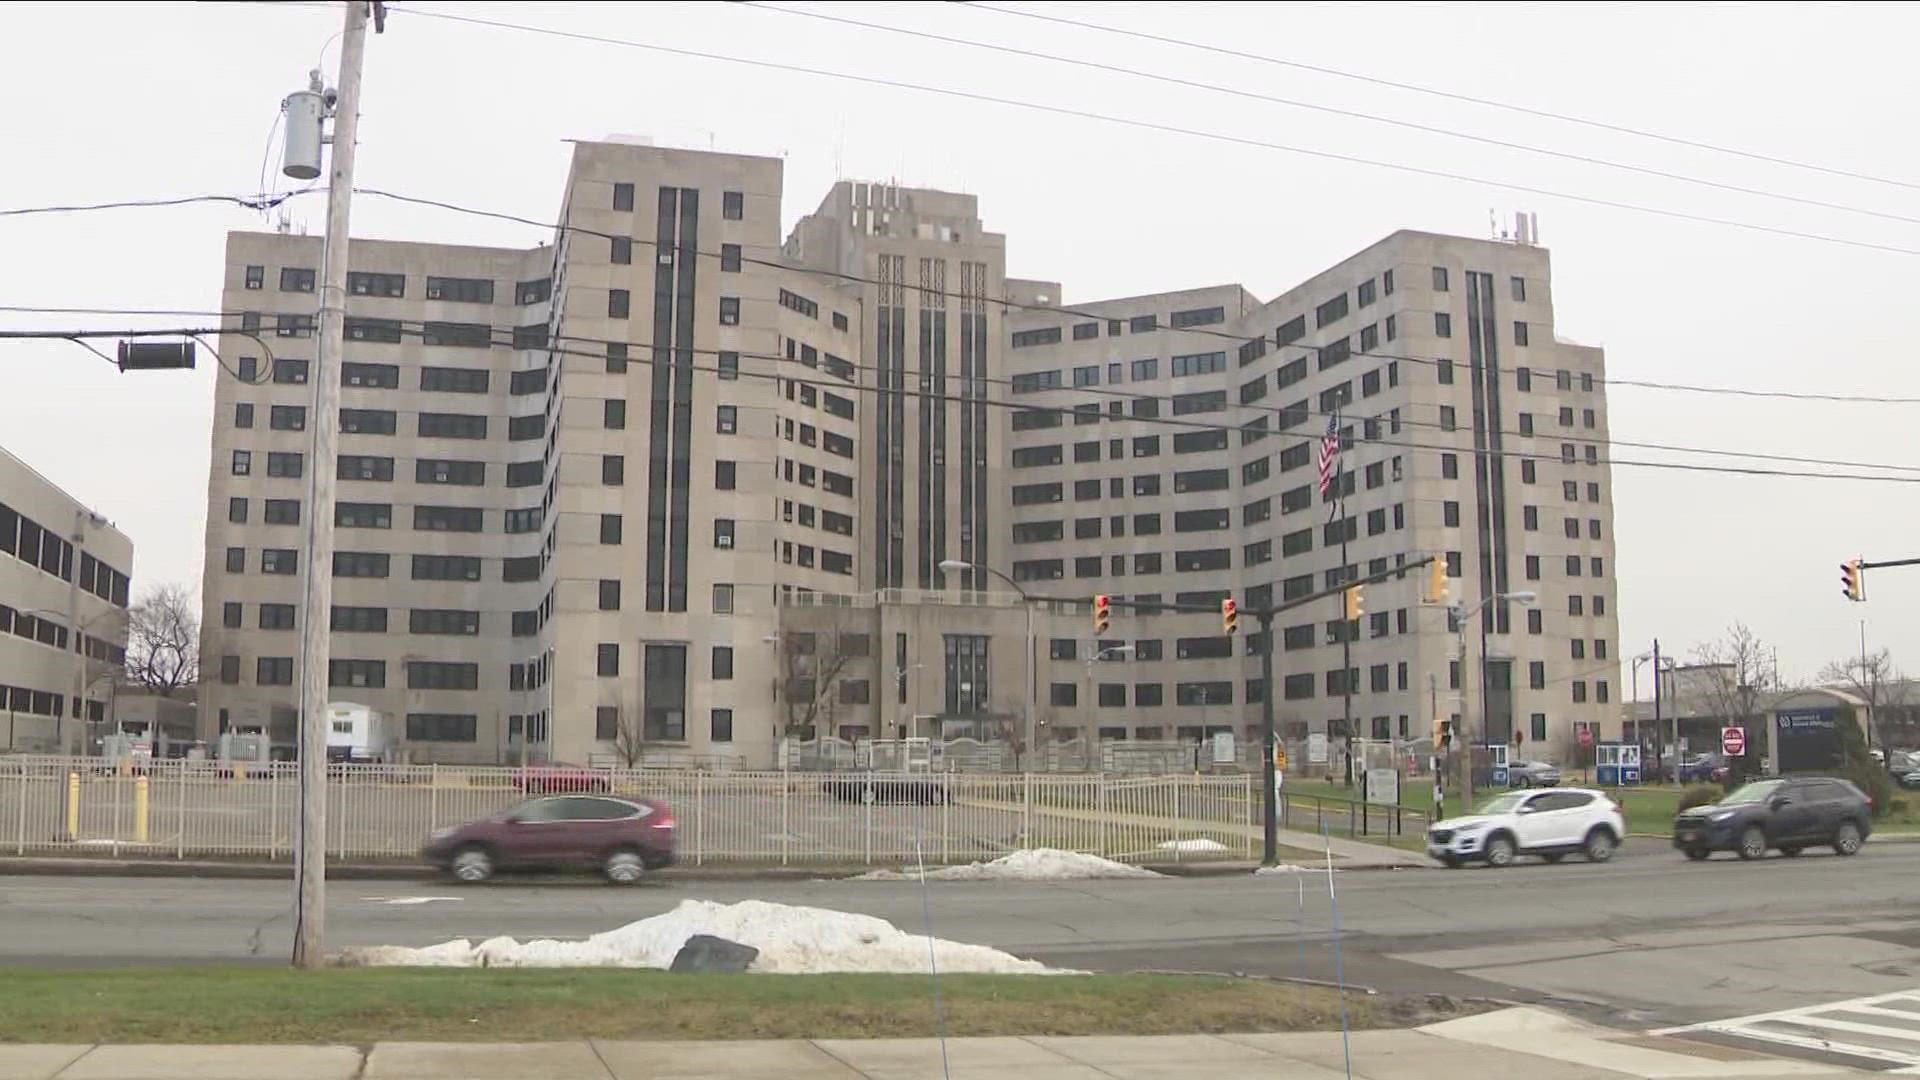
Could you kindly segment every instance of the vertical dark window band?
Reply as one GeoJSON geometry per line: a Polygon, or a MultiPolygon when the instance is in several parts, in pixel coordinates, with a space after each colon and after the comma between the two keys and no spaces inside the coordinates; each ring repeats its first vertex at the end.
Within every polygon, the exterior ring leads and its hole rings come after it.
{"type": "Polygon", "coordinates": [[[675,259],[678,275],[675,310],[672,425],[670,475],[671,494],[670,505],[667,610],[677,612],[687,611],[692,387],[694,358],[698,240],[699,193],[696,189],[680,189],[679,248],[675,259]]]}
{"type": "MultiPolygon", "coordinates": [[[[674,326],[675,267],[655,260],[654,279],[651,380],[649,407],[649,455],[645,541],[645,573],[644,606],[647,611],[666,611],[669,438],[671,427],[672,346],[674,326]]],[[[678,188],[662,187],[658,193],[658,218],[655,251],[672,251],[677,228],[678,188]]]]}

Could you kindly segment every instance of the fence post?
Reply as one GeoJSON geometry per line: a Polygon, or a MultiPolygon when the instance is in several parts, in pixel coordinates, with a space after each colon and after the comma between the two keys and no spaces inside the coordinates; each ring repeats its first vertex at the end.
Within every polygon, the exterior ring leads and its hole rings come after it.
{"type": "Polygon", "coordinates": [[[429,764],[429,786],[430,790],[429,823],[429,834],[438,830],[437,804],[438,800],[438,762],[429,764]]]}
{"type": "Polygon", "coordinates": [[[1023,773],[1021,847],[1032,847],[1032,837],[1033,777],[1031,772],[1023,773]]]}
{"type": "MultiPolygon", "coordinates": [[[[1244,835],[1245,857],[1250,860],[1253,856],[1253,830],[1256,824],[1255,817],[1252,773],[1242,774],[1242,801],[1246,808],[1247,828],[1244,835]]],[[[1280,815],[1280,809],[1276,804],[1276,816],[1280,815]]],[[[1259,824],[1264,828],[1264,817],[1259,824]]]]}
{"type": "Polygon", "coordinates": [[[695,814],[694,845],[695,865],[702,865],[704,860],[704,829],[705,815],[704,773],[695,773],[694,810],[695,814]]]}
{"type": "Polygon", "coordinates": [[[26,831],[26,820],[28,801],[28,768],[23,760],[19,765],[19,787],[17,805],[18,812],[16,842],[16,855],[24,855],[26,831]]]}
{"type": "Polygon", "coordinates": [[[149,842],[150,781],[148,776],[143,775],[135,778],[134,803],[134,843],[144,846],[149,842]]]}
{"type": "Polygon", "coordinates": [[[1356,835],[1355,830],[1355,808],[1357,804],[1349,801],[1347,805],[1348,813],[1348,832],[1347,834],[1350,838],[1356,835]]]}
{"type": "Polygon", "coordinates": [[[873,861],[872,826],[873,808],[877,800],[873,785],[872,774],[869,770],[866,781],[863,822],[863,848],[865,865],[871,865],[873,861]]]}
{"type": "Polygon", "coordinates": [[[1181,834],[1182,822],[1182,786],[1187,778],[1183,775],[1175,776],[1173,791],[1173,819],[1174,861],[1179,864],[1182,854],[1181,834]]]}
{"type": "Polygon", "coordinates": [[[792,790],[790,767],[783,765],[782,775],[781,820],[781,866],[787,865],[789,860],[790,838],[790,806],[792,790]]]}
{"type": "Polygon", "coordinates": [[[952,781],[956,774],[949,772],[940,808],[941,848],[941,860],[943,864],[949,863],[949,817],[954,798],[952,781]]]}
{"type": "Polygon", "coordinates": [[[79,838],[79,829],[80,777],[78,771],[70,771],[67,775],[67,785],[65,811],[67,839],[76,842],[79,838]]]}
{"type": "Polygon", "coordinates": [[[1097,854],[1104,858],[1107,853],[1107,821],[1106,810],[1107,780],[1105,772],[1096,774],[1096,815],[1098,823],[1097,854]]]}
{"type": "Polygon", "coordinates": [[[187,761],[182,759],[178,770],[177,801],[178,811],[176,853],[176,860],[184,860],[188,817],[187,810],[187,761]]]}
{"type": "Polygon", "coordinates": [[[278,798],[279,790],[278,775],[270,769],[266,775],[269,790],[270,802],[268,852],[270,861],[277,858],[278,844],[278,798]]]}

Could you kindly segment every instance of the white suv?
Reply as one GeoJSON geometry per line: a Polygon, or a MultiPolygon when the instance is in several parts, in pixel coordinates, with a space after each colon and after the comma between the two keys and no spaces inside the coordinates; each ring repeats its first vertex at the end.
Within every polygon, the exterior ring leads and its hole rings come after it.
{"type": "Polygon", "coordinates": [[[1564,788],[1538,791],[1518,791],[1498,796],[1484,805],[1478,813],[1436,822],[1428,832],[1427,855],[1453,869],[1467,862],[1485,862],[1494,867],[1506,867],[1519,855],[1539,855],[1549,862],[1557,862],[1567,854],[1580,852],[1591,862],[1606,862],[1627,834],[1622,810],[1605,793],[1588,789],[1564,788]]]}

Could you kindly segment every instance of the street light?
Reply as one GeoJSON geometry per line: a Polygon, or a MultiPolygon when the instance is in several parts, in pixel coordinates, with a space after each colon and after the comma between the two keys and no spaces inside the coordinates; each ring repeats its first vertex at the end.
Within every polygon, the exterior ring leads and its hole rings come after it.
{"type": "MultiPolygon", "coordinates": [[[[1537,603],[1537,594],[1529,589],[1507,593],[1493,593],[1464,611],[1455,610],[1456,630],[1462,662],[1465,658],[1465,622],[1495,601],[1507,601],[1530,607],[1537,603]]],[[[1483,741],[1490,736],[1488,729],[1490,698],[1487,680],[1487,659],[1488,635],[1485,620],[1481,620],[1480,634],[1479,677],[1482,717],[1481,734],[1483,741]]],[[[1465,798],[1463,808],[1471,806],[1473,757],[1471,738],[1463,738],[1467,751],[1464,787],[1465,798]]],[[[1463,704],[1463,722],[1468,711],[1463,704]]]]}
{"type": "MultiPolygon", "coordinates": [[[[1037,684],[1035,680],[1035,632],[1031,597],[1021,585],[1003,572],[981,563],[955,559],[947,559],[939,561],[938,568],[943,571],[959,573],[976,570],[994,576],[1009,585],[1020,596],[1025,614],[1027,692],[1022,725],[1023,729],[1022,747],[1031,747],[1034,730],[1034,716],[1036,709],[1037,684]]],[[[1020,760],[1021,751],[1016,749],[1016,763],[1020,760]]]]}

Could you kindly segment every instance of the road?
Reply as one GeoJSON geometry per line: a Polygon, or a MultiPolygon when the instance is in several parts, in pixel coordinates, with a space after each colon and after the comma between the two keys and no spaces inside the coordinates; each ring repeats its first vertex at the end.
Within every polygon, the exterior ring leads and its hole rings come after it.
{"type": "MultiPolygon", "coordinates": [[[[1083,969],[1219,971],[1331,979],[1340,963],[1349,982],[1395,993],[1480,994],[1557,1004],[1602,1021],[1638,1027],[1689,1024],[1828,1000],[1920,988],[1920,912],[1910,902],[1920,871],[1920,844],[1873,844],[1850,861],[1822,853],[1747,864],[1724,857],[1691,865],[1649,840],[1630,846],[1611,864],[1522,865],[1506,869],[1347,872],[1335,875],[1339,930],[1325,875],[1040,883],[933,883],[926,898],[936,936],[990,945],[1055,964],[1083,969]]],[[[0,965],[280,963],[289,951],[288,884],[276,881],[19,877],[0,879],[0,965]]],[[[674,882],[621,890],[581,881],[506,882],[471,888],[425,878],[418,882],[334,882],[329,890],[329,945],[427,944],[455,937],[579,937],[667,910],[684,899],[760,899],[872,914],[911,930],[925,930],[920,886],[901,882],[674,882]]]]}

